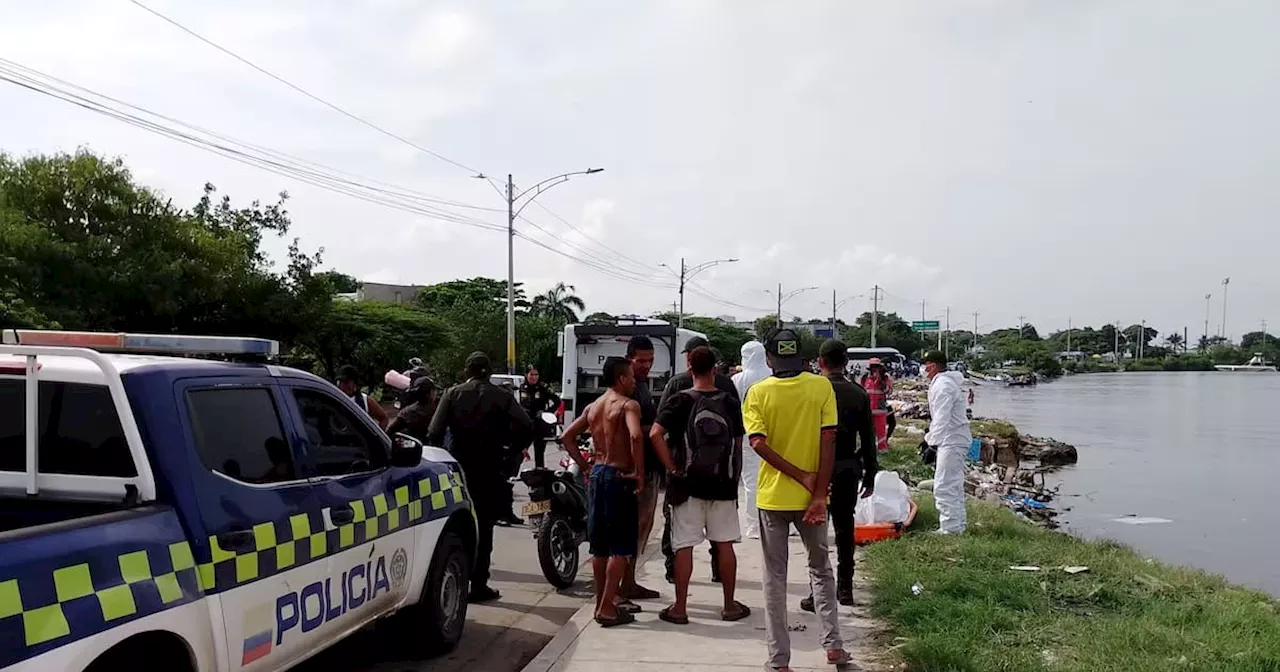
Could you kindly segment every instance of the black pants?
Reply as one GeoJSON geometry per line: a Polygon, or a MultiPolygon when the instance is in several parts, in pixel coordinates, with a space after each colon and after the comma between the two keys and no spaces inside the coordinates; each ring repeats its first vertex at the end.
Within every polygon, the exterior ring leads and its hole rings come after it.
{"type": "Polygon", "coordinates": [[[837,590],[851,590],[854,573],[854,512],[859,496],[860,475],[857,470],[844,470],[834,474],[831,482],[829,511],[836,537],[837,557],[837,590]]]}
{"type": "Polygon", "coordinates": [[[470,578],[472,588],[486,587],[490,579],[490,568],[493,545],[495,520],[506,515],[510,510],[510,504],[503,504],[504,495],[502,487],[505,483],[502,474],[494,471],[490,468],[468,468],[464,465],[463,470],[476,515],[477,525],[477,552],[470,578]]]}
{"type": "MultiPolygon", "coordinates": [[[[664,556],[664,566],[667,577],[674,577],[675,555],[671,540],[671,507],[663,502],[664,527],[661,542],[661,549],[664,556]]],[[[717,548],[715,544],[711,544],[709,548],[713,580],[719,581],[719,572],[717,548]]]]}
{"type": "Polygon", "coordinates": [[[545,454],[547,442],[545,439],[536,439],[533,443],[535,467],[540,468],[545,468],[545,454]]]}
{"type": "Polygon", "coordinates": [[[500,478],[500,482],[503,504],[503,513],[496,514],[499,520],[510,516],[514,516],[514,484],[509,480],[518,475],[523,459],[523,451],[514,451],[506,454],[503,458],[503,470],[500,478]]]}

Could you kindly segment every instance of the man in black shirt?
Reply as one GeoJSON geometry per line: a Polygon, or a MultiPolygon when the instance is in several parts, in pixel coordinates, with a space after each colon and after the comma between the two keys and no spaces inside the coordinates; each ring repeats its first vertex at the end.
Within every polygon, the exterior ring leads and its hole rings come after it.
{"type": "Polygon", "coordinates": [[[430,425],[428,436],[431,445],[444,445],[446,430],[452,435],[448,448],[461,467],[475,511],[477,522],[477,555],[471,577],[470,602],[485,602],[500,598],[499,593],[488,586],[495,520],[510,512],[505,497],[504,452],[508,450],[523,451],[534,438],[533,423],[509,391],[489,384],[490,360],[483,352],[475,352],[468,356],[466,363],[467,381],[451,388],[442,395],[430,425]]]}
{"type": "MultiPolygon", "coordinates": [[[[684,391],[693,388],[694,382],[690,370],[690,352],[699,347],[709,347],[708,341],[704,338],[695,335],[687,341],[683,350],[686,361],[686,371],[674,376],[668,381],[659,403],[659,412],[671,398],[684,391]]],[[[661,543],[665,561],[665,574],[668,583],[674,583],[675,556],[671,543],[671,524],[670,507],[664,505],[664,529],[661,543]]],[[[713,385],[718,389],[727,393],[741,406],[741,400],[731,378],[716,372],[713,385]]],[[[710,548],[713,581],[720,582],[719,565],[716,559],[716,547],[713,543],[710,548]]]]}
{"type": "Polygon", "coordinates": [[[689,366],[695,384],[690,389],[674,394],[664,402],[650,434],[657,453],[671,474],[668,489],[672,525],[671,544],[674,549],[676,594],[674,604],[658,613],[661,620],[678,625],[688,624],[687,599],[692,567],[692,548],[708,539],[716,550],[713,556],[719,567],[724,599],[721,620],[736,621],[748,617],[751,610],[734,599],[736,584],[736,556],[732,545],[741,540],[737,507],[737,497],[742,465],[742,444],[744,433],[741,404],[736,396],[716,387],[714,383],[716,357],[707,346],[699,346],[689,352],[689,366]],[[668,434],[674,447],[674,454],[667,444],[668,434]]]}
{"type": "Polygon", "coordinates": [[[627,347],[627,359],[631,363],[635,384],[631,397],[639,403],[644,443],[644,469],[645,483],[643,489],[637,493],[639,510],[639,534],[636,557],[631,558],[621,585],[620,595],[623,600],[654,599],[660,596],[658,592],[638,584],[635,579],[636,559],[643,556],[654,522],[659,493],[664,485],[665,470],[654,449],[649,437],[650,429],[657,415],[657,408],[652,398],[649,375],[655,360],[655,350],[651,339],[644,335],[636,335],[629,339],[627,347]]]}
{"type": "MultiPolygon", "coordinates": [[[[859,385],[847,379],[844,374],[848,350],[843,342],[830,338],[820,346],[818,362],[822,373],[831,381],[836,399],[838,422],[836,437],[835,465],[831,482],[829,513],[835,530],[837,551],[837,599],[841,605],[853,605],[852,583],[854,572],[854,512],[859,496],[859,485],[861,481],[861,498],[872,496],[875,476],[878,471],[876,440],[873,427],[869,394],[859,385]]],[[[813,596],[801,600],[801,609],[814,612],[813,596]]]]}

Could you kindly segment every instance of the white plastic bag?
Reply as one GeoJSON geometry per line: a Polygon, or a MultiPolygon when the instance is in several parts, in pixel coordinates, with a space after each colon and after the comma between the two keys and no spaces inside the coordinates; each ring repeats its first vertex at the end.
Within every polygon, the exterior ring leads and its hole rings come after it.
{"type": "Polygon", "coordinates": [[[895,471],[882,471],[877,474],[874,484],[874,495],[865,499],[859,499],[855,511],[855,524],[862,525],[877,523],[904,522],[909,514],[910,506],[910,496],[909,489],[895,471]]]}

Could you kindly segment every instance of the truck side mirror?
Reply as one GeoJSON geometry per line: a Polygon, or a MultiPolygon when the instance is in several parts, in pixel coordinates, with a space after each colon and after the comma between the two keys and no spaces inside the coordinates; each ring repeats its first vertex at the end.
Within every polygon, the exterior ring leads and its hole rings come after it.
{"type": "Polygon", "coordinates": [[[414,437],[397,433],[392,439],[391,465],[395,467],[416,467],[421,463],[423,456],[423,444],[414,437]]]}

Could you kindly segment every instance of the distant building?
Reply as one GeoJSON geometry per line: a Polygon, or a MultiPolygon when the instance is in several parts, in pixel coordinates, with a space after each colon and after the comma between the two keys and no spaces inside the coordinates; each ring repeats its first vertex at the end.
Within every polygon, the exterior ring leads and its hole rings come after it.
{"type": "Polygon", "coordinates": [[[1086,353],[1079,351],[1061,351],[1056,353],[1056,358],[1060,361],[1074,361],[1079,362],[1084,361],[1087,357],[1086,353]]]}
{"type": "Polygon", "coordinates": [[[398,285],[368,282],[362,282],[360,287],[355,294],[354,301],[377,301],[393,303],[411,303],[415,301],[419,292],[426,286],[410,285],[398,285]]]}

